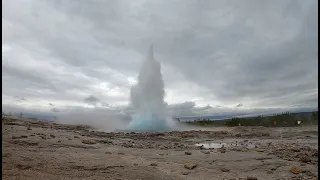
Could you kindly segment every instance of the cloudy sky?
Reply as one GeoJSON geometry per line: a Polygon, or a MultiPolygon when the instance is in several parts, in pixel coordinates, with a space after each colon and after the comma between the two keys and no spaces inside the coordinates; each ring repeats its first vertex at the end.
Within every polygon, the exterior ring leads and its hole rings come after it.
{"type": "Polygon", "coordinates": [[[182,115],[195,111],[211,113],[238,109],[242,110],[255,109],[301,107],[316,107],[318,102],[318,0],[204,0],[200,1],[188,0],[159,0],[155,1],[137,0],[75,0],[71,1],[59,0],[3,0],[2,27],[2,102],[4,106],[45,110],[57,112],[64,107],[86,107],[123,108],[128,105],[130,87],[135,83],[141,63],[145,59],[150,44],[154,45],[155,57],[162,65],[162,72],[166,89],[165,100],[174,111],[182,115]]]}

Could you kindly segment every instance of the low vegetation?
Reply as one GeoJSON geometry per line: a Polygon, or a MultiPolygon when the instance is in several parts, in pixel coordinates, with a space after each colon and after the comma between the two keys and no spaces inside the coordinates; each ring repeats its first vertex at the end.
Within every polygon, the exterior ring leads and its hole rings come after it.
{"type": "Polygon", "coordinates": [[[192,121],[188,121],[185,123],[190,124],[202,126],[257,126],[274,127],[272,126],[281,127],[290,127],[304,125],[318,125],[318,111],[314,111],[316,112],[302,114],[304,113],[293,113],[285,112],[277,114],[274,114],[270,116],[245,117],[239,118],[235,118],[223,120],[216,120],[204,119],[200,120],[200,119],[192,121]]]}

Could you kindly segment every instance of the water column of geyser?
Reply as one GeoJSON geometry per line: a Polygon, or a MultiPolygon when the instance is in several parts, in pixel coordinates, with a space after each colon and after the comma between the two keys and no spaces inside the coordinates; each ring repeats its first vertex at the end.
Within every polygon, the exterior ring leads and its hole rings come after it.
{"type": "Polygon", "coordinates": [[[159,62],[154,59],[153,51],[153,47],[151,44],[147,58],[143,63],[140,71],[138,77],[138,83],[131,88],[130,100],[134,113],[132,120],[128,125],[127,130],[134,131],[153,132],[170,131],[171,129],[167,121],[165,114],[165,110],[164,95],[165,95],[164,84],[161,72],[161,66],[159,62]]]}

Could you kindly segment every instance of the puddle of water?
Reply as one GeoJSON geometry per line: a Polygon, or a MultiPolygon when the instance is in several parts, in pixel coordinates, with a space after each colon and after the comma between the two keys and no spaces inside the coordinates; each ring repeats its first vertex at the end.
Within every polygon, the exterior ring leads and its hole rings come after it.
{"type": "Polygon", "coordinates": [[[201,146],[206,149],[214,149],[212,148],[217,149],[223,147],[245,147],[249,149],[251,149],[255,148],[255,144],[253,143],[244,143],[246,144],[240,143],[242,144],[236,143],[198,143],[200,144],[196,144],[194,145],[199,147],[201,146]]]}
{"type": "Polygon", "coordinates": [[[194,144],[197,146],[199,146],[197,147],[203,146],[203,148],[207,149],[216,148],[214,149],[218,148],[221,148],[222,146],[226,147],[228,145],[225,143],[201,143],[197,144],[194,144]]]}

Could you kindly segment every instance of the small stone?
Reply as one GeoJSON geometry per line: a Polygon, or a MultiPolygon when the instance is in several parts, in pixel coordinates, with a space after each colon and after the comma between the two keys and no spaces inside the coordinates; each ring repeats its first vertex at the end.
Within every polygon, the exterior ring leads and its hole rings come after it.
{"type": "Polygon", "coordinates": [[[306,166],[306,163],[301,163],[300,166],[306,166]]]}
{"type": "Polygon", "coordinates": [[[59,140],[56,142],[61,143],[61,140],[59,140]]]}
{"type": "Polygon", "coordinates": [[[200,145],[202,146],[198,146],[199,149],[204,149],[204,145],[200,145]]]}
{"type": "Polygon", "coordinates": [[[255,177],[249,176],[248,175],[247,180],[257,180],[259,178],[255,177]]]}
{"type": "Polygon", "coordinates": [[[118,155],[124,155],[124,153],[123,152],[119,152],[118,155]]]}
{"type": "Polygon", "coordinates": [[[134,163],[134,166],[138,166],[138,164],[136,163],[134,163]]]}
{"type": "Polygon", "coordinates": [[[202,152],[204,154],[210,154],[210,151],[199,151],[202,152]]]}
{"type": "Polygon", "coordinates": [[[230,169],[226,168],[221,168],[220,170],[223,172],[230,172],[230,169]]]}
{"type": "MultiPolygon", "coordinates": [[[[113,144],[113,142],[109,140],[100,140],[99,143],[104,144],[113,144]]],[[[124,145],[126,146],[126,142],[124,145]]],[[[131,143],[131,145],[132,145],[132,144],[131,143]]]]}
{"type": "Polygon", "coordinates": [[[87,144],[96,144],[97,142],[93,140],[88,139],[85,139],[81,140],[82,143],[87,144]]]}
{"type": "Polygon", "coordinates": [[[56,136],[52,134],[50,134],[50,136],[51,138],[55,138],[56,136]]]}
{"type": "Polygon", "coordinates": [[[79,136],[74,136],[74,138],[79,138],[79,136]]]}
{"type": "Polygon", "coordinates": [[[28,130],[32,130],[29,126],[27,129],[28,130]]]}
{"type": "Polygon", "coordinates": [[[185,152],[185,155],[191,155],[193,153],[189,152],[185,152]]]}
{"type": "Polygon", "coordinates": [[[211,165],[216,161],[212,160],[212,161],[208,163],[211,165]]]}
{"type": "Polygon", "coordinates": [[[226,149],[225,148],[221,148],[217,150],[222,153],[226,153],[226,149]]]}
{"type": "Polygon", "coordinates": [[[292,152],[300,152],[300,149],[294,148],[290,150],[294,151],[292,152]]]}
{"type": "Polygon", "coordinates": [[[184,164],[184,168],[191,170],[192,169],[196,168],[198,165],[196,163],[192,162],[188,162],[184,164]]]}
{"type": "Polygon", "coordinates": [[[150,166],[159,166],[155,163],[151,163],[150,166]]]}
{"type": "Polygon", "coordinates": [[[308,170],[304,173],[308,176],[314,177],[318,177],[317,173],[314,173],[308,170]]]}
{"type": "Polygon", "coordinates": [[[298,167],[292,167],[290,170],[290,172],[294,174],[298,174],[301,173],[301,169],[298,167]]]}
{"type": "Polygon", "coordinates": [[[300,159],[301,162],[306,163],[311,162],[311,158],[310,157],[305,155],[306,156],[302,156],[300,159]]]}
{"type": "Polygon", "coordinates": [[[22,170],[26,170],[31,168],[31,166],[30,165],[26,165],[18,164],[16,167],[22,170]]]}
{"type": "Polygon", "coordinates": [[[189,171],[185,171],[181,173],[184,175],[187,175],[191,173],[189,171]]]}
{"type": "Polygon", "coordinates": [[[106,154],[112,154],[112,153],[107,151],[107,152],[104,153],[106,154]]]}
{"type": "Polygon", "coordinates": [[[264,152],[266,150],[262,149],[256,149],[257,152],[264,152]]]}

